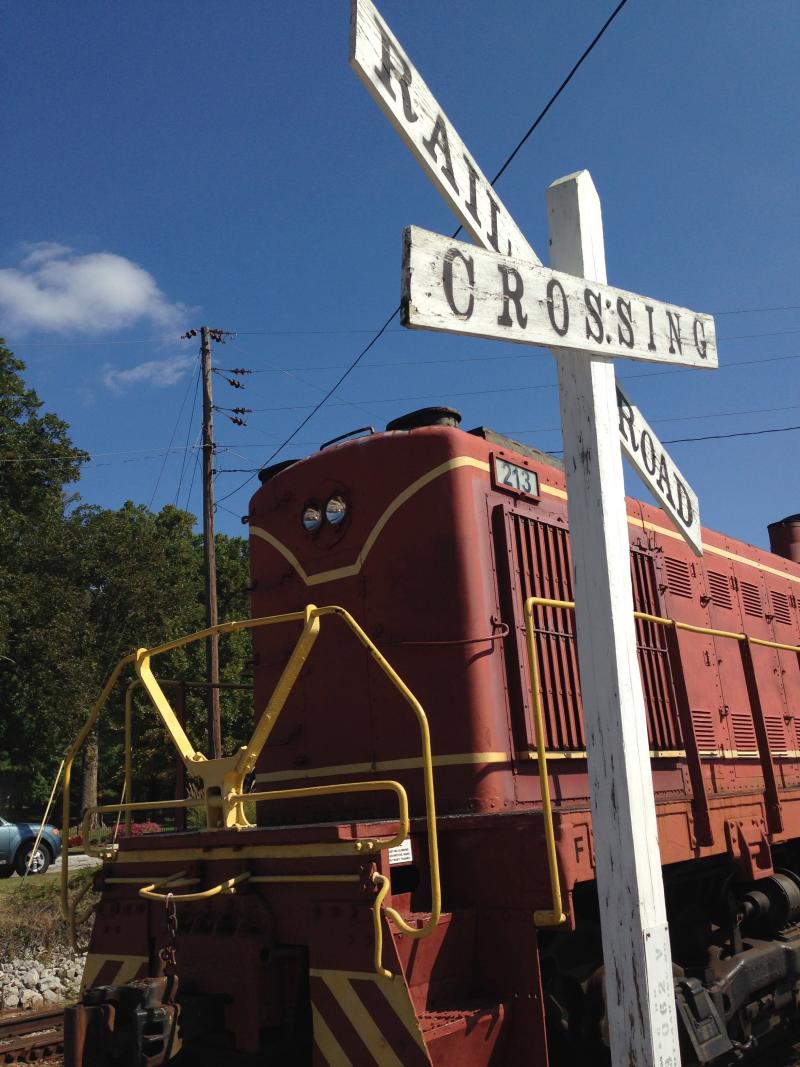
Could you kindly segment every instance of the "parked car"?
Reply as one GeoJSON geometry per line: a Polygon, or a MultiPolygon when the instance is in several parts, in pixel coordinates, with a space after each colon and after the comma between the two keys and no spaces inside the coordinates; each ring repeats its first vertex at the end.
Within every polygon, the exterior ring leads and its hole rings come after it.
{"type": "Polygon", "coordinates": [[[25,822],[10,822],[0,816],[0,878],[10,877],[15,869],[20,876],[25,874],[27,867],[29,874],[43,874],[54,860],[60,855],[62,846],[60,831],[54,826],[44,826],[38,846],[34,853],[34,847],[41,824],[25,822]]]}

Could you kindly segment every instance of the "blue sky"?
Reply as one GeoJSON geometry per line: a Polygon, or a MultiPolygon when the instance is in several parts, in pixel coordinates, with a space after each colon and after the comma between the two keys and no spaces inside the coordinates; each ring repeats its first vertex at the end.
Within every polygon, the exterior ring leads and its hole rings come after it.
{"type": "MultiPolygon", "coordinates": [[[[157,507],[172,501],[199,513],[199,476],[194,472],[200,403],[194,406],[197,342],[178,338],[203,323],[237,333],[214,357],[219,366],[252,368],[240,391],[215,376],[216,401],[254,409],[241,429],[217,413],[219,529],[236,534],[256,480],[229,496],[248,476],[231,470],[258,468],[293,430],[399,302],[401,233],[408,223],[451,234],[457,223],[347,63],[349,4],[344,0],[69,4],[4,4],[6,47],[2,72],[3,195],[0,246],[0,332],[28,366],[28,378],[47,405],[70,423],[75,442],[92,454],[79,487],[83,500],[115,508],[127,498],[157,507]]],[[[673,0],[668,4],[631,0],[496,187],[543,262],[547,262],[546,186],[578,168],[590,169],[603,203],[609,283],[717,315],[721,370],[707,373],[619,361],[618,376],[663,441],[800,426],[800,299],[796,269],[800,216],[797,206],[800,6],[793,0],[673,0]]],[[[597,0],[440,0],[380,0],[379,8],[487,175],[497,170],[615,5],[597,0]]],[[[331,437],[430,403],[449,403],[463,411],[465,427],[484,424],[548,451],[561,448],[553,359],[543,350],[402,330],[396,323],[281,457],[304,455],[331,437]]],[[[798,431],[669,444],[670,452],[698,493],[704,524],[765,546],[767,523],[799,510],[798,431]]],[[[628,490],[644,493],[633,474],[628,490]]]]}

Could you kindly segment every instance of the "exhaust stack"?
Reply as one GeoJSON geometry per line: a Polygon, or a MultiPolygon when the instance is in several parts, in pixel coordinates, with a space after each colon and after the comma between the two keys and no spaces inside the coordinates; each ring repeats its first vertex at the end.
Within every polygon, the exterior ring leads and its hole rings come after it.
{"type": "Polygon", "coordinates": [[[795,514],[768,525],[771,551],[795,563],[800,563],[800,514],[795,514]]]}

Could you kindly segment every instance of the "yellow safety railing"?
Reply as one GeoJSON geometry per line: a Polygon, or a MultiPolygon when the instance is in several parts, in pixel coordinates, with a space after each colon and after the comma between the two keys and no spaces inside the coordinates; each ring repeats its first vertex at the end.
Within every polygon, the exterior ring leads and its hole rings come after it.
{"type": "MultiPolygon", "coordinates": [[[[402,842],[409,831],[408,799],[400,783],[390,781],[343,783],[261,793],[244,793],[244,781],[256,764],[319,633],[321,619],[330,615],[344,622],[408,704],[416,718],[420,735],[431,894],[431,915],[423,927],[410,927],[395,909],[387,907],[384,912],[408,937],[423,938],[437,926],[441,912],[441,897],[432,755],[427,717],[420,703],[360,626],[346,610],[338,606],[318,607],[309,604],[304,611],[221,624],[125,657],[116,665],[64,762],[63,828],[68,833],[70,814],[70,784],[73,762],[125,668],[134,665],[140,682],[155,707],[190,775],[202,779],[204,798],[155,802],[131,802],[93,807],[83,815],[84,840],[88,843],[88,827],[93,814],[205,806],[207,829],[243,828],[249,825],[244,813],[244,801],[265,801],[327,795],[352,791],[391,790],[398,796],[400,830],[391,838],[373,838],[327,845],[304,844],[296,846],[297,855],[334,855],[344,851],[373,854],[402,842]],[[211,633],[230,633],[293,621],[303,623],[301,634],[248,743],[232,755],[209,760],[192,745],[153,672],[150,662],[157,656],[208,637],[211,633]]],[[[62,857],[61,910],[66,919],[75,913],[68,900],[66,848],[62,857]]],[[[86,849],[108,860],[117,855],[117,844],[86,849]]],[[[131,686],[126,693],[126,749],[130,747],[131,686]]],[[[130,796],[131,767],[126,763],[126,796],[130,796]]],[[[151,896],[160,883],[154,882],[145,887],[151,896]]],[[[175,899],[201,899],[194,894],[175,899]]],[[[295,846],[280,846],[282,856],[287,849],[295,846]]],[[[213,893],[226,891],[216,886],[213,893]]]]}
{"type": "MultiPolygon", "coordinates": [[[[575,610],[575,602],[542,597],[531,597],[526,600],[524,609],[537,756],[537,764],[540,781],[546,846],[552,901],[551,909],[534,912],[534,920],[538,925],[547,926],[561,925],[567,918],[563,911],[547,765],[547,756],[544,732],[544,721],[539,673],[535,644],[535,631],[533,625],[533,608],[546,607],[569,610],[575,610]]],[[[731,640],[748,645],[795,653],[800,657],[800,646],[752,637],[741,632],[729,631],[699,626],[648,613],[633,611],[635,619],[682,631],[731,640]]]]}
{"type": "Polygon", "coordinates": [[[544,603],[542,599],[531,597],[525,601],[525,622],[531,689],[533,702],[535,735],[543,814],[546,848],[552,900],[551,909],[534,911],[534,921],[537,925],[546,926],[562,925],[567,919],[563,911],[561,890],[558,869],[552,809],[549,786],[538,663],[532,617],[533,607],[544,603]]]}

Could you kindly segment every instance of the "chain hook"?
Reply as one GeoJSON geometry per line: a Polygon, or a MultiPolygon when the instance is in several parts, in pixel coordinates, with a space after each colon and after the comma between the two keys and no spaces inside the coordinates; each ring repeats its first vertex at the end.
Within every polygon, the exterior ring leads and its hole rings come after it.
{"type": "Polygon", "coordinates": [[[172,893],[168,892],[165,897],[166,924],[169,941],[159,954],[159,959],[165,964],[165,970],[172,971],[176,968],[176,954],[178,925],[175,901],[172,893]]]}

